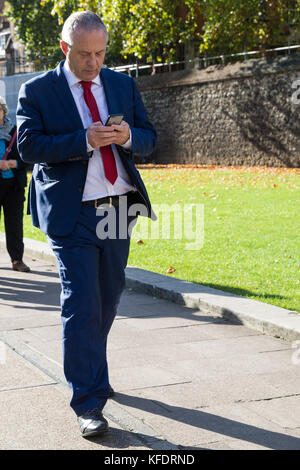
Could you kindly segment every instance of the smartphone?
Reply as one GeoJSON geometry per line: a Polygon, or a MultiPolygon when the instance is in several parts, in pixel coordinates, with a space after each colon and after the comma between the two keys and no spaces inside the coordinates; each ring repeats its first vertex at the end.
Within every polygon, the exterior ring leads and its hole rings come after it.
{"type": "Polygon", "coordinates": [[[110,114],[112,115],[109,115],[107,120],[105,124],[105,126],[109,126],[114,124],[116,125],[120,125],[123,119],[124,115],[114,114],[110,114]]]}

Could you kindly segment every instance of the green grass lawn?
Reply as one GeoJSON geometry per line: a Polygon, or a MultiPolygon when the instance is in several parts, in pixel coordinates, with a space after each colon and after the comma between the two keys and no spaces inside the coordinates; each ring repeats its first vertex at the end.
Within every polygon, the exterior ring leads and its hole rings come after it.
{"type": "MultiPolygon", "coordinates": [[[[142,237],[141,230],[147,235],[147,227],[153,230],[153,224],[160,224],[160,221],[152,222],[140,217],[133,234],[128,264],[170,276],[198,283],[292,310],[300,312],[299,247],[299,204],[300,200],[299,181],[299,170],[287,170],[260,168],[200,167],[177,167],[171,165],[163,167],[141,166],[140,171],[147,187],[151,201],[158,209],[160,204],[177,204],[178,211],[185,215],[182,211],[183,204],[203,204],[204,216],[204,245],[192,250],[187,248],[188,239],[176,239],[171,235],[166,239],[152,239],[148,236],[142,237]],[[167,274],[169,267],[175,268],[174,272],[167,274]],[[141,238],[144,243],[137,243],[141,238]]],[[[30,217],[26,215],[24,219],[25,225],[24,236],[45,241],[45,235],[31,226],[30,217]]],[[[0,230],[4,229],[1,221],[0,230]]]]}

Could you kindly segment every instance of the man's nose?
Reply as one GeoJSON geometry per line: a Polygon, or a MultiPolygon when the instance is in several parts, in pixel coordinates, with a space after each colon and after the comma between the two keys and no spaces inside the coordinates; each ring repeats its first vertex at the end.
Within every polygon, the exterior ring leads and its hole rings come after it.
{"type": "Polygon", "coordinates": [[[88,58],[88,64],[89,66],[93,66],[97,64],[96,57],[96,55],[90,55],[88,58]]]}

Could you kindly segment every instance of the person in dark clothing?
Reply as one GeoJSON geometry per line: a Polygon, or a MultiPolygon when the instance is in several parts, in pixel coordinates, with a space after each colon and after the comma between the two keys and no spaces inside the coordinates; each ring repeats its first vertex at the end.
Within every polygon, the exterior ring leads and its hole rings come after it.
{"type": "Polygon", "coordinates": [[[12,268],[17,271],[24,272],[29,272],[30,268],[22,261],[24,249],[23,238],[23,214],[25,195],[25,188],[27,184],[27,178],[26,169],[28,166],[20,158],[17,148],[17,140],[15,139],[9,153],[5,159],[3,158],[15,134],[16,127],[7,116],[8,109],[4,98],[0,97],[0,212],[3,208],[6,239],[6,247],[12,262],[12,268]]]}

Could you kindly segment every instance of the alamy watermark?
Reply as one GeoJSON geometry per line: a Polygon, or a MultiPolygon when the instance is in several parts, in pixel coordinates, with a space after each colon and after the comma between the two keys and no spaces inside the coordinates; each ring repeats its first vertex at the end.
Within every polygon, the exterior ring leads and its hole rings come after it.
{"type": "Polygon", "coordinates": [[[4,365],[6,362],[6,346],[4,342],[0,341],[0,365],[4,365]]]}
{"type": "Polygon", "coordinates": [[[145,205],[136,203],[127,206],[127,196],[120,196],[120,200],[118,208],[104,204],[97,208],[97,216],[101,217],[97,225],[96,232],[99,239],[125,239],[131,235],[134,239],[151,240],[185,240],[184,249],[189,250],[199,250],[203,247],[204,241],[204,204],[181,204],[177,203],[173,204],[162,204],[152,205],[156,220],[150,220],[148,217],[148,210],[145,205]]]}
{"type": "Polygon", "coordinates": [[[293,365],[300,365],[300,340],[295,340],[297,341],[293,341],[292,346],[293,350],[294,349],[296,350],[293,352],[291,361],[293,365]]]}

